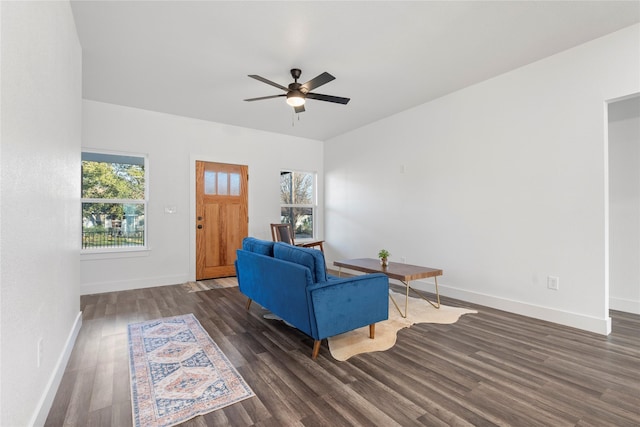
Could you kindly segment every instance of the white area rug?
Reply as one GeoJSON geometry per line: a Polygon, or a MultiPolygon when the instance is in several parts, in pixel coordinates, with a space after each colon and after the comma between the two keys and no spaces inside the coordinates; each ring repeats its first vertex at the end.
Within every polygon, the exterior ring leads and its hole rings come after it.
{"type": "MultiPolygon", "coordinates": [[[[375,339],[369,339],[369,327],[367,326],[342,334],[328,338],[329,349],[332,355],[337,360],[344,361],[353,356],[362,353],[387,350],[395,345],[398,331],[417,323],[428,323],[451,324],[457,322],[460,316],[470,313],[477,313],[476,310],[441,305],[439,309],[434,308],[426,301],[420,298],[409,297],[408,317],[403,319],[390,299],[389,304],[389,319],[385,321],[376,323],[375,332],[375,339]]],[[[390,291],[400,308],[404,311],[405,295],[390,291]]]]}

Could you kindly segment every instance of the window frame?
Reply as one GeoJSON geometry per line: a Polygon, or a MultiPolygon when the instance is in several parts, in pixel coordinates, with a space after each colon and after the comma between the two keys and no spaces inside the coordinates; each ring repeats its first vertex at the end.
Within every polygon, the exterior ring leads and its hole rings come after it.
{"type": "MultiPolygon", "coordinates": [[[[144,210],[143,245],[129,246],[96,247],[84,248],[82,240],[80,242],[80,254],[108,254],[144,252],[149,251],[148,226],[149,174],[149,160],[146,154],[88,148],[81,148],[81,162],[85,153],[90,154],[120,157],[125,158],[134,158],[143,160],[144,174],[144,199],[98,198],[88,198],[82,197],[83,188],[82,185],[82,170],[80,175],[81,187],[80,208],[81,212],[85,203],[116,204],[125,204],[142,205],[144,210]]],[[[82,214],[81,215],[82,222],[84,220],[82,214]]],[[[81,230],[83,229],[83,224],[81,223],[81,230]]],[[[81,240],[83,233],[81,232],[81,240]]]]}
{"type": "MultiPolygon", "coordinates": [[[[312,202],[308,204],[282,203],[280,200],[279,213],[280,221],[282,224],[282,208],[310,208],[312,212],[313,223],[312,226],[312,236],[299,238],[296,235],[296,241],[310,241],[316,239],[317,234],[318,188],[318,173],[314,171],[307,171],[282,168],[284,169],[280,169],[280,174],[281,178],[284,173],[301,174],[307,174],[312,176],[312,193],[311,191],[312,202]]],[[[292,224],[294,231],[294,236],[296,225],[292,224]]]]}

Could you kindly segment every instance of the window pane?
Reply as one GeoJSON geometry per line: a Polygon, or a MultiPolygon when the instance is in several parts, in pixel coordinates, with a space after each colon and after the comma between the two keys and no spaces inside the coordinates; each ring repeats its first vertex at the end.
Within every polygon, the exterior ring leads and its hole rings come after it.
{"type": "Polygon", "coordinates": [[[280,175],[281,204],[291,204],[293,197],[293,189],[292,180],[293,172],[282,171],[280,175]]]}
{"type": "Polygon", "coordinates": [[[82,245],[83,249],[92,248],[104,248],[144,246],[144,225],[145,219],[144,204],[96,203],[82,203],[82,214],[83,218],[82,231],[82,245]]]}
{"type": "Polygon", "coordinates": [[[296,172],[283,171],[280,176],[281,204],[314,204],[314,173],[296,172]]]}
{"type": "Polygon", "coordinates": [[[209,171],[205,170],[204,173],[204,193],[209,195],[213,195],[216,194],[216,172],[214,171],[209,171]]]}
{"type": "Polygon", "coordinates": [[[217,194],[220,195],[227,195],[228,193],[228,174],[225,172],[218,172],[217,179],[218,177],[217,194]]]}
{"type": "Polygon", "coordinates": [[[95,153],[82,153],[82,198],[100,198],[145,200],[145,182],[144,159],[139,157],[108,155],[99,155],[95,153]],[[133,163],[124,163],[126,160],[133,163]]]}
{"type": "Polygon", "coordinates": [[[295,239],[313,238],[313,208],[291,207],[281,207],[281,223],[291,223],[294,229],[295,239]]]}
{"type": "Polygon", "coordinates": [[[306,173],[294,173],[293,178],[294,187],[293,198],[293,204],[313,204],[313,175],[306,173]]]}
{"type": "Polygon", "coordinates": [[[236,173],[231,173],[230,176],[230,195],[233,196],[239,196],[240,194],[240,174],[236,173]]]}

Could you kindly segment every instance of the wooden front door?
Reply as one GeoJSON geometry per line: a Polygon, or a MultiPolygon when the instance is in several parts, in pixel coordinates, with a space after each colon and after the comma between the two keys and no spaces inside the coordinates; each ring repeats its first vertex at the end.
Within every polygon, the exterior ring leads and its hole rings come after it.
{"type": "Polygon", "coordinates": [[[248,166],[196,161],[196,280],[236,275],[234,264],[237,249],[241,248],[242,239],[248,235],[248,166]]]}

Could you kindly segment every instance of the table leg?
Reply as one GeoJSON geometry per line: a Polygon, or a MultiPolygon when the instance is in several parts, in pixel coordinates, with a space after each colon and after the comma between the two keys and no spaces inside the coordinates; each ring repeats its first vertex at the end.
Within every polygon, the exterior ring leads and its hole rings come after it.
{"type": "Polygon", "coordinates": [[[405,282],[402,283],[404,283],[406,288],[405,303],[405,319],[408,314],[408,305],[409,291],[410,287],[409,285],[409,281],[405,282]]]}
{"type": "MultiPolygon", "coordinates": [[[[414,291],[414,293],[415,293],[430,304],[435,308],[438,309],[440,308],[440,302],[439,291],[438,287],[437,276],[434,276],[436,296],[438,302],[434,304],[433,302],[421,295],[418,291],[413,288],[410,287],[407,282],[407,287],[414,291]]],[[[408,291],[407,294],[408,296],[408,291]]]]}
{"type": "Polygon", "coordinates": [[[440,301],[438,285],[437,281],[437,277],[434,277],[435,282],[435,286],[437,301],[435,304],[431,301],[422,295],[416,290],[409,285],[409,282],[399,281],[404,284],[406,288],[405,303],[404,314],[393,297],[390,292],[389,296],[391,300],[401,316],[401,317],[406,318],[408,314],[408,307],[409,289],[413,290],[415,294],[426,301],[434,307],[434,308],[439,309],[440,307],[440,301]]]}
{"type": "Polygon", "coordinates": [[[402,312],[397,303],[393,297],[391,293],[391,290],[389,290],[389,297],[401,316],[401,317],[406,318],[407,316],[407,309],[408,297],[407,297],[405,305],[405,313],[402,312]]]}

